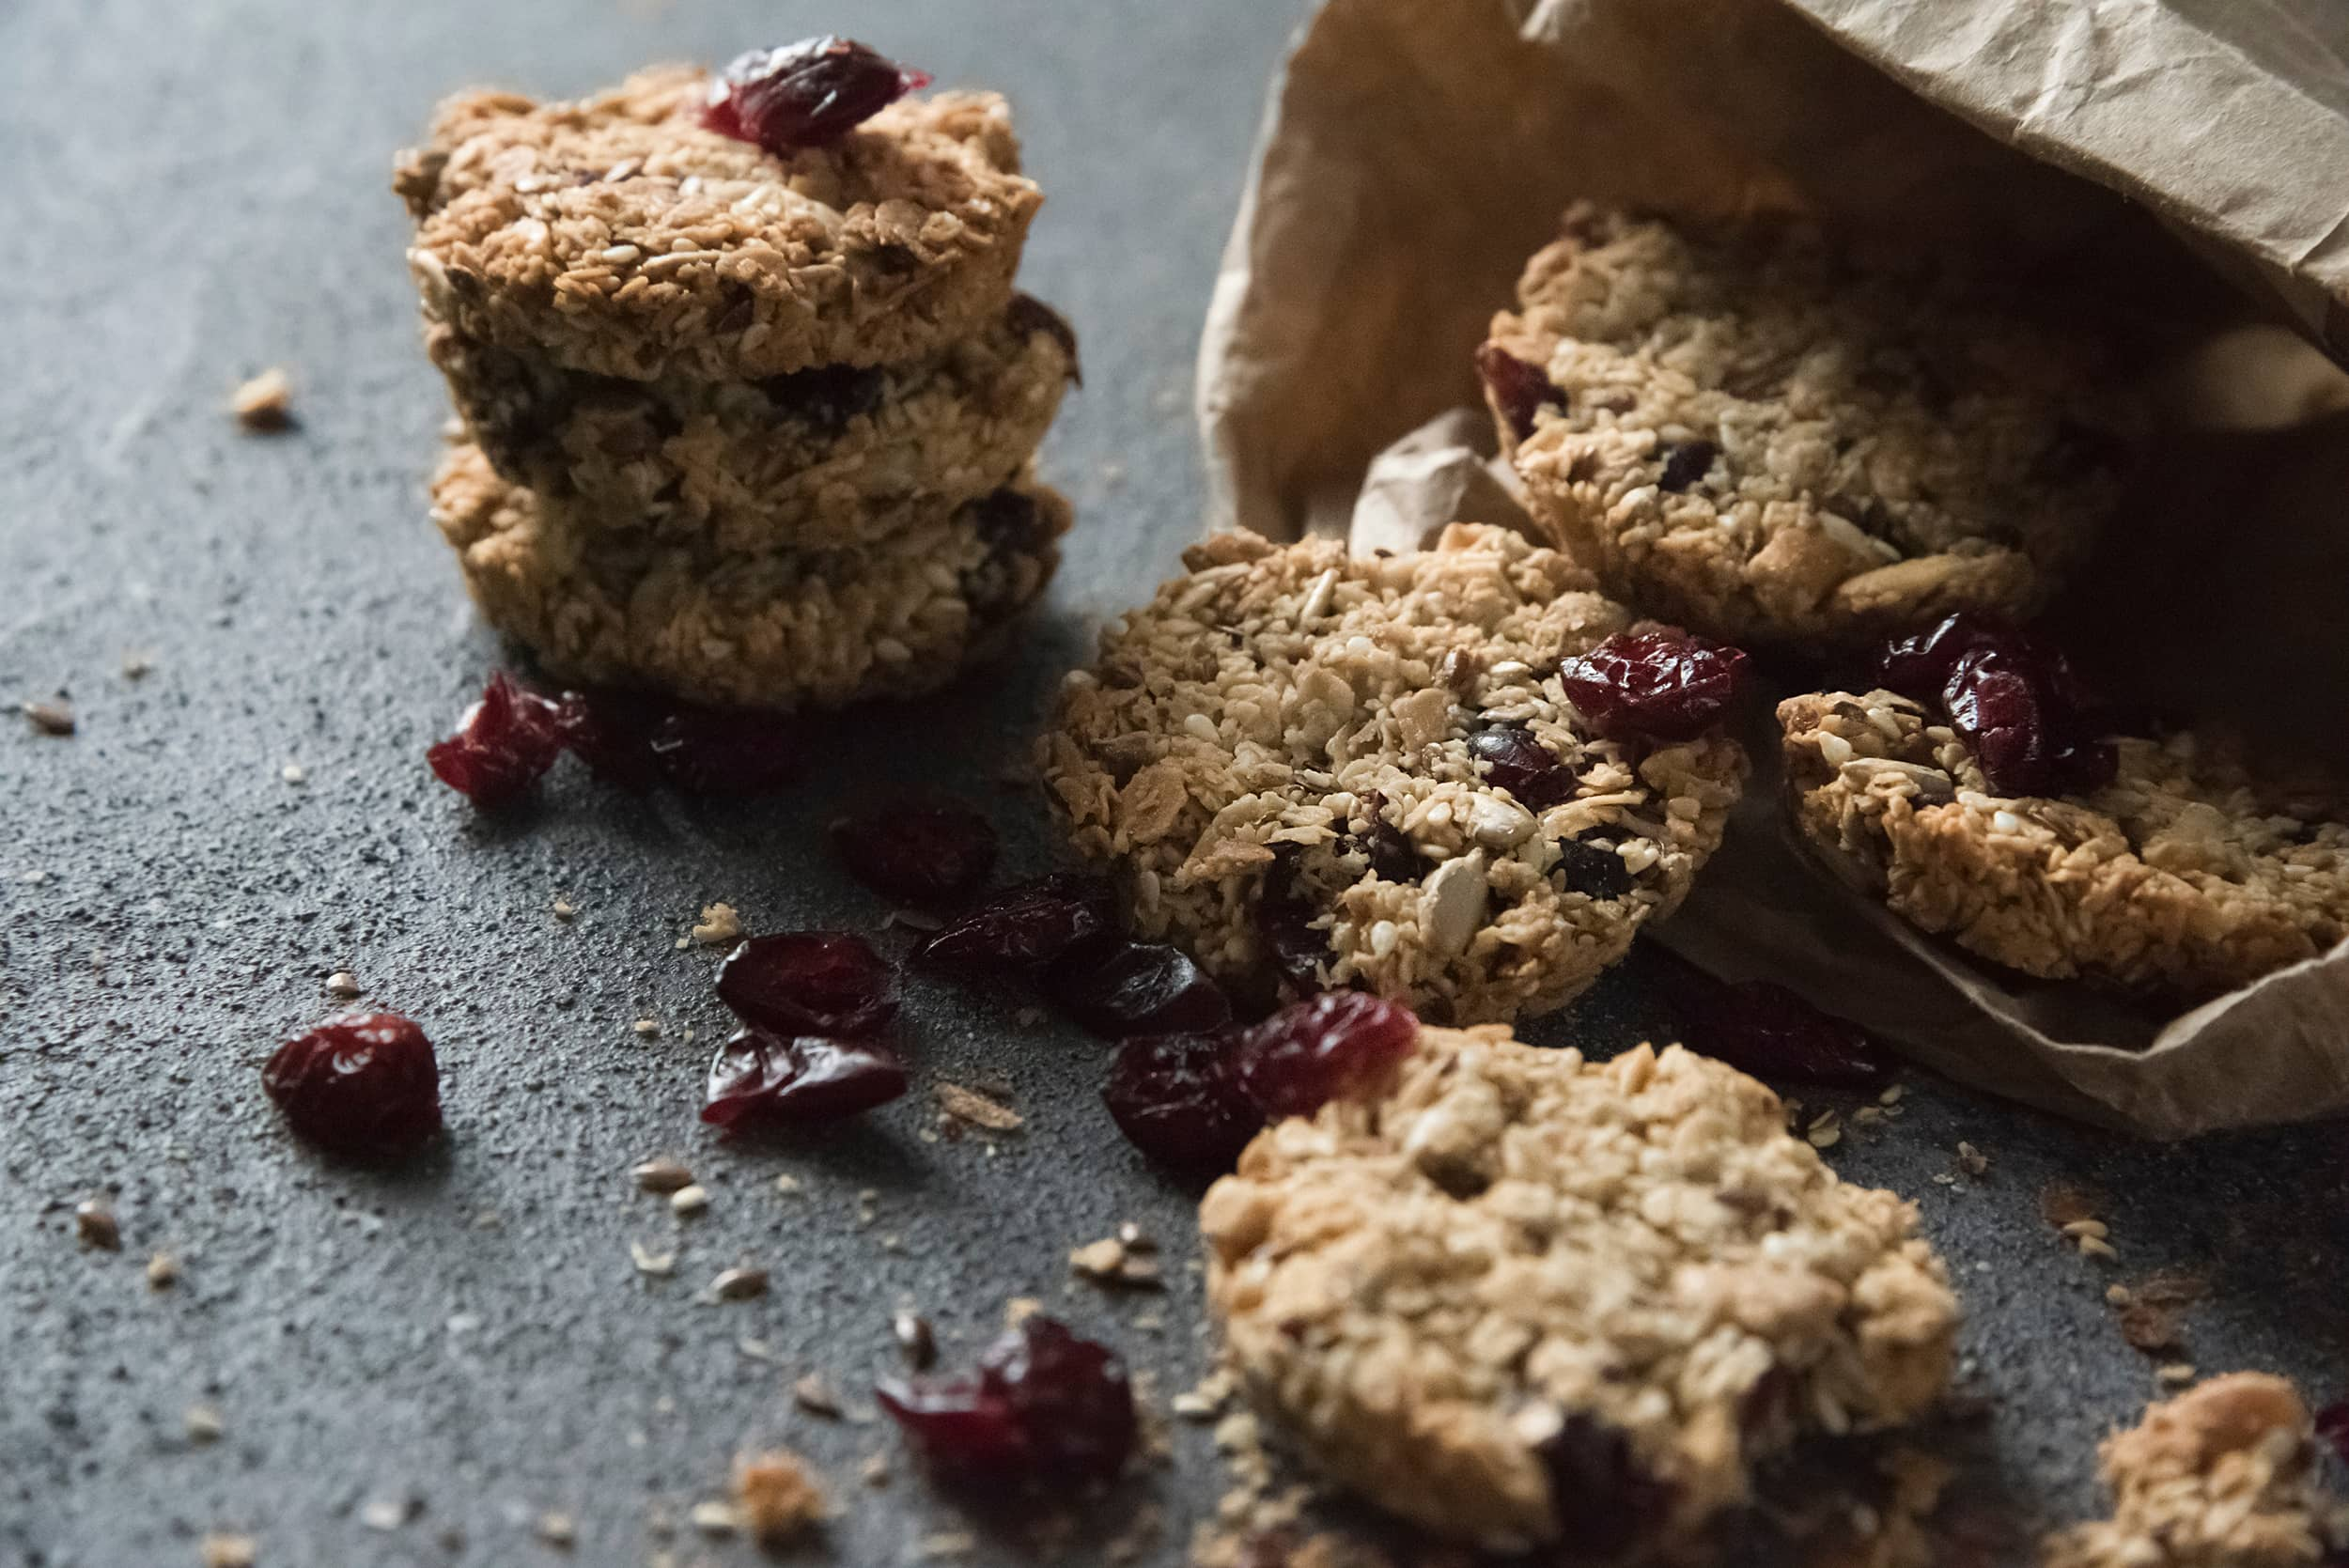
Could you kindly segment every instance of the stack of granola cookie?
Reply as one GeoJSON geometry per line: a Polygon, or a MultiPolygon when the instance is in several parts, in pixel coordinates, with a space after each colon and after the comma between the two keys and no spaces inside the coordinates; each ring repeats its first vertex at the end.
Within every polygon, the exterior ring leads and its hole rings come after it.
{"type": "Polygon", "coordinates": [[[991,651],[1049,581],[1070,514],[1066,499],[1034,479],[1030,462],[1078,368],[1074,332],[1054,311],[1012,287],[1026,231],[1042,195],[1023,175],[1006,105],[992,93],[905,94],[927,80],[847,40],[824,39],[745,56],[716,77],[690,68],[654,69],[581,101],[539,103],[510,94],[474,91],[443,105],[427,146],[400,157],[394,184],[418,224],[409,261],[423,299],[429,354],[447,379],[466,431],[433,480],[434,513],[486,617],[566,680],[655,689],[706,703],[786,708],[928,691],[991,651]]]}

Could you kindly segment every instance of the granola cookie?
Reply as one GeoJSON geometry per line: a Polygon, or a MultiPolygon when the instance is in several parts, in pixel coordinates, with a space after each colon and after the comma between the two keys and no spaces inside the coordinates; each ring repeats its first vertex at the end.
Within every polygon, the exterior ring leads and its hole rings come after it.
{"type": "Polygon", "coordinates": [[[1516,414],[1495,390],[1493,407],[1539,520],[1627,600],[1729,642],[1817,652],[1853,646],[1966,607],[2026,614],[2048,598],[2115,505],[2133,448],[2134,417],[2094,345],[2075,329],[2012,312],[1943,264],[1890,261],[1868,268],[1834,253],[1813,230],[1788,221],[1695,230],[1579,205],[1566,213],[1563,236],[1532,257],[1519,284],[1520,310],[1496,316],[1489,346],[1548,377],[1518,390],[1516,414]]]}
{"type": "Polygon", "coordinates": [[[1950,727],[1910,699],[1884,691],[1798,695],[1779,706],[1790,804],[1798,830],[1841,875],[1923,930],[1948,936],[1981,956],[2044,979],[2092,976],[2156,992],[2216,995],[2326,951],[2349,934],[2349,833],[2334,799],[2252,773],[2233,747],[2183,732],[2163,740],[2120,737],[2114,782],[2081,798],[2006,798],[1992,792],[1974,756],[1950,727]]]}
{"type": "Polygon", "coordinates": [[[2109,1437],[2100,1448],[2100,1469],[2114,1497],[2113,1517],[2072,1528],[2047,1538],[2041,1558],[2046,1568],[2312,1568],[2346,1541],[2341,1505],[2315,1485],[2310,1416],[2292,1384],[2272,1375],[2242,1372],[2212,1379],[2174,1398],[2149,1406],[2139,1426],[2109,1437]]]}
{"type": "Polygon", "coordinates": [[[970,501],[1002,487],[1022,469],[1049,428],[1076,365],[1073,332],[1050,308],[1021,295],[986,331],[925,359],[880,366],[825,365],[756,381],[713,381],[675,374],[642,382],[561,369],[534,355],[474,341],[443,322],[428,329],[428,347],[474,439],[502,476],[569,504],[566,511],[588,525],[650,529],[667,537],[705,537],[723,551],[752,551],[784,545],[832,549],[857,545],[945,505],[970,501]]]}
{"type": "Polygon", "coordinates": [[[712,380],[754,380],[829,364],[879,365],[933,355],[1002,313],[1040,192],[1021,175],[1007,107],[996,94],[947,92],[892,104],[833,144],[781,157],[700,127],[708,78],[695,68],[651,69],[584,101],[541,104],[513,93],[470,92],[442,105],[427,146],[401,154],[393,183],[418,224],[409,259],[428,316],[478,341],[544,356],[569,369],[641,380],[678,372],[712,380]]]}
{"type": "Polygon", "coordinates": [[[1104,631],[1098,664],[1066,679],[1055,728],[1038,744],[1041,771],[1081,851],[1116,871],[1139,934],[1180,943],[1226,982],[1262,988],[1276,967],[1311,986],[1363,986],[1451,1022],[1499,1021],[1559,1007],[1625,953],[1641,924],[1672,912],[1720,837],[1747,766],[1740,747],[1717,730],[1685,743],[1646,746],[1599,738],[1562,695],[1558,662],[1637,623],[1566,557],[1500,528],[1455,523],[1429,551],[1352,559],[1335,540],[1278,546],[1249,533],[1221,535],[1186,552],[1190,571],[1104,631]],[[1496,783],[1473,750],[1501,730],[1555,769],[1529,800],[1496,783]]]}
{"type": "Polygon", "coordinates": [[[1201,1203],[1209,1301],[1251,1398],[1283,1420],[1321,1468],[1423,1528],[1505,1551],[1563,1537],[1593,1558],[1631,1558],[1688,1541],[1747,1495],[1752,1466],[1808,1429],[1832,1432],[1899,1422],[1923,1412],[1949,1382],[1958,1311],[1942,1265],[1917,1233],[1914,1207],[1892,1193],[1843,1184],[1808,1143],[1788,1134],[1781,1102],[1757,1080],[1682,1048],[1640,1047],[1606,1063],[1519,1044],[1491,1027],[1462,1032],[1428,1028],[1392,1094],[1371,1103],[1340,1102],[1266,1130],[1201,1203]]]}
{"type": "Polygon", "coordinates": [[[832,706],[871,697],[913,695],[943,686],[997,647],[1020,612],[1040,595],[1058,561],[1057,538],[1070,520],[1066,499],[1029,478],[957,509],[944,509],[858,551],[729,553],[571,523],[561,506],[498,477],[476,446],[456,447],[433,480],[433,520],[459,554],[467,583],[487,620],[531,648],[551,674],[584,683],[652,687],[708,704],[770,707],[832,706]]]}

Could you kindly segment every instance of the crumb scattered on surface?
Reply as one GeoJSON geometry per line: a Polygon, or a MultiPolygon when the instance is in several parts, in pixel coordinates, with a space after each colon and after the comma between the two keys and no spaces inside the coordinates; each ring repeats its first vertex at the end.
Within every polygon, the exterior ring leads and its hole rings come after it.
{"type": "Polygon", "coordinates": [[[785,1545],[818,1526],[826,1514],[825,1492],[803,1460],[789,1450],[776,1449],[737,1459],[732,1477],[736,1514],[754,1538],[766,1547],[785,1545]]]}
{"type": "Polygon", "coordinates": [[[914,1370],[925,1370],[934,1362],[936,1356],[935,1333],[929,1322],[918,1313],[908,1310],[902,1310],[892,1315],[892,1335],[905,1358],[914,1370]]]}
{"type": "Polygon", "coordinates": [[[188,1407],[183,1416],[183,1431],[192,1443],[208,1443],[218,1440],[226,1432],[226,1418],[216,1406],[199,1404],[188,1407]]]}
{"type": "Polygon", "coordinates": [[[253,1537],[240,1533],[214,1530],[204,1535],[200,1544],[201,1560],[205,1568],[254,1568],[257,1558],[257,1546],[253,1537]]]}
{"type": "Polygon", "coordinates": [[[739,1301],[752,1299],[765,1295],[769,1285],[769,1275],[765,1270],[754,1267],[738,1266],[722,1271],[712,1279],[710,1289],[713,1296],[721,1301],[739,1301]]]}
{"type": "Polygon", "coordinates": [[[146,1277],[150,1287],[159,1290],[168,1289],[178,1282],[181,1272],[179,1261],[173,1254],[165,1251],[157,1251],[151,1255],[146,1267],[146,1277]]]}
{"type": "Polygon", "coordinates": [[[693,1505],[689,1512],[689,1518],[695,1529],[705,1536],[723,1537],[734,1534],[739,1526],[735,1509],[724,1501],[704,1500],[693,1505]]]}
{"type": "Polygon", "coordinates": [[[230,409],[240,425],[248,430],[266,433],[279,432],[291,427],[292,384],[288,374],[283,367],[273,366],[241,383],[231,396],[230,409]]]}
{"type": "Polygon", "coordinates": [[[1986,1173],[1991,1164],[1989,1157],[1968,1141],[1961,1141],[1957,1146],[1956,1161],[1959,1171],[1969,1177],[1979,1177],[1986,1173]]]}
{"type": "Polygon", "coordinates": [[[122,1243],[118,1222],[110,1205],[101,1198],[89,1198],[78,1203],[74,1211],[77,1237],[85,1247],[107,1250],[120,1250],[122,1243]]]}
{"type": "Polygon", "coordinates": [[[801,1409],[811,1414],[827,1418],[838,1418],[842,1413],[842,1404],[823,1374],[810,1373],[794,1381],[791,1390],[794,1403],[801,1409]]]}
{"type": "Polygon", "coordinates": [[[677,1260],[676,1252],[655,1252],[639,1243],[630,1241],[630,1251],[633,1265],[638,1272],[651,1277],[666,1277],[673,1274],[677,1260]]]}
{"type": "Polygon", "coordinates": [[[1160,1288],[1163,1283],[1163,1273],[1158,1258],[1148,1250],[1131,1247],[1119,1237],[1110,1236],[1072,1250],[1068,1256],[1069,1270],[1076,1276],[1095,1283],[1133,1288],[1160,1288]]]}
{"type": "Polygon", "coordinates": [[[673,1212],[681,1217],[699,1215],[708,1209],[710,1196],[703,1186],[690,1183],[671,1192],[669,1202],[673,1212]]]}
{"type": "Polygon", "coordinates": [[[709,946],[726,945],[740,940],[744,933],[737,910],[729,903],[718,902],[704,906],[698,922],[691,928],[690,936],[693,941],[709,946]]]}
{"type": "Polygon", "coordinates": [[[548,1512],[540,1514],[536,1523],[536,1531],[540,1540],[552,1546],[568,1548],[576,1541],[576,1528],[574,1522],[567,1513],[548,1512]]]}
{"type": "Polygon", "coordinates": [[[648,1017],[636,1019],[631,1027],[633,1031],[640,1038],[658,1038],[661,1032],[661,1026],[658,1020],[648,1017]]]}
{"type": "Polygon", "coordinates": [[[941,1115],[955,1123],[972,1126],[988,1132],[1009,1133],[1019,1131],[1024,1126],[1024,1119],[1019,1112],[993,1096],[973,1088],[943,1080],[934,1087],[941,1115]]]}
{"type": "Polygon", "coordinates": [[[689,1168],[668,1157],[654,1157],[639,1163],[630,1169],[631,1178],[642,1190],[654,1193],[675,1193],[693,1184],[689,1168]]]}
{"type": "Polygon", "coordinates": [[[568,922],[575,916],[576,908],[568,899],[558,894],[553,899],[552,905],[552,912],[558,921],[568,922]]]}
{"type": "Polygon", "coordinates": [[[77,729],[77,721],[70,706],[60,701],[28,701],[21,704],[21,710],[36,731],[46,736],[62,737],[74,736],[77,729]]]}

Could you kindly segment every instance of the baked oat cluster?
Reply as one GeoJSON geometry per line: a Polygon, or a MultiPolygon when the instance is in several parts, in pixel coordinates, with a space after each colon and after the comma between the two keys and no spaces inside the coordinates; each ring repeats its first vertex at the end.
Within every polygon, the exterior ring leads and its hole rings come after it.
{"type": "Polygon", "coordinates": [[[1081,850],[1115,872],[1139,936],[1178,943],[1226,982],[1263,990],[1277,970],[1305,988],[1363,987],[1453,1023],[1503,1020],[1559,1007],[1625,953],[1642,924],[1672,912],[1719,840],[1746,770],[1743,751],[1716,725],[1684,741],[1604,738],[1563,694],[1561,661],[1642,624],[1564,555],[1499,528],[1454,524],[1428,551],[1357,559],[1328,539],[1280,547],[1251,534],[1220,535],[1187,552],[1188,572],[1105,629],[1097,665],[1069,676],[1038,764],[1081,850]]]}
{"type": "Polygon", "coordinates": [[[2112,1516],[2051,1535],[2042,1552],[2043,1568],[2304,1568],[2333,1560],[2349,1537],[2341,1503],[2317,1486],[2310,1416],[2291,1383],[2270,1374],[2241,1373],[2217,1377],[2148,1409],[2139,1426],[2110,1437],[2100,1449],[2101,1472],[2113,1496],[2112,1516]]]}
{"type": "Polygon", "coordinates": [[[893,102],[894,87],[843,120],[834,95],[820,136],[767,145],[723,129],[714,108],[740,85],[689,68],[658,68],[572,103],[475,91],[443,105],[427,146],[400,156],[394,183],[417,225],[409,261],[423,302],[428,353],[446,378],[467,435],[435,478],[434,512],[487,618],[563,679],[649,688],[701,701],[786,709],[930,690],[993,649],[1052,575],[1069,509],[1029,468],[1079,364],[1067,321],[1012,286],[1026,230],[1042,195],[1023,175],[1006,105],[993,94],[947,92],[893,102]]]}
{"type": "Polygon", "coordinates": [[[2349,934],[2349,830],[2337,796],[2251,771],[2235,747],[2186,731],[2164,739],[2119,737],[2113,780],[2083,796],[2013,798],[1991,789],[1972,751],[1942,718],[1913,700],[1883,691],[1798,695],[1779,706],[1789,800],[1798,831],[1834,870],[1913,924],[1993,961],[2041,978],[2090,977],[2190,998],[2230,990],[2291,963],[2318,956],[2349,934]]]}
{"type": "Polygon", "coordinates": [[[1479,362],[1504,443],[1542,526],[1596,568],[1609,590],[1649,612],[1732,643],[1814,653],[1849,649],[1968,607],[2027,615],[2059,585],[2116,505],[2137,442],[2138,421],[2100,346],[2066,321],[2035,318],[1943,260],[1844,256],[1809,226],[1789,219],[1686,226],[1580,204],[1565,213],[1560,238],[1531,259],[1518,286],[1519,309],[1497,315],[1479,362]]]}
{"type": "Polygon", "coordinates": [[[1521,1044],[1494,1028],[1424,1031],[1393,1092],[1373,1102],[1342,1101],[1264,1131],[1202,1203],[1209,1302],[1251,1396],[1284,1420],[1312,1460],[1343,1483],[1431,1530],[1504,1551],[1563,1539],[1588,1560],[1634,1560],[1690,1544],[1711,1520],[1747,1498],[1754,1465],[1806,1432],[1840,1433],[1907,1421],[1937,1399],[1951,1376],[1957,1310],[1941,1264],[1917,1234],[1914,1207],[1891,1193],[1844,1184],[1786,1126],[1783,1106],[1768,1089],[1722,1063],[1680,1049],[1640,1047],[1605,1063],[1521,1044]]]}

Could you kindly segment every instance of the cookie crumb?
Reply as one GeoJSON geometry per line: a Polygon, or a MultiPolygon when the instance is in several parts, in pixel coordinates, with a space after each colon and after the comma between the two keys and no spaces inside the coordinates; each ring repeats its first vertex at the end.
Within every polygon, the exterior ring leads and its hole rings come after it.
{"type": "Polygon", "coordinates": [[[1979,1177],[1984,1174],[1990,1167],[1990,1157],[1969,1142],[1961,1141],[1957,1146],[1956,1160],[1959,1170],[1968,1176],[1979,1177]]]}
{"type": "Polygon", "coordinates": [[[1163,1285],[1163,1274],[1157,1259],[1145,1249],[1129,1248],[1121,1238],[1112,1235],[1076,1249],[1067,1255],[1071,1273],[1091,1282],[1103,1285],[1155,1289],[1163,1285]]]}
{"type": "Polygon", "coordinates": [[[254,1568],[257,1555],[257,1544],[251,1536],[234,1532],[210,1531],[201,1539],[200,1551],[203,1568],[254,1568]]]}
{"type": "Polygon", "coordinates": [[[721,1301],[739,1301],[752,1299],[764,1295],[769,1287],[769,1275],[764,1269],[739,1266],[722,1271],[712,1279],[710,1289],[713,1296],[721,1301]]]}
{"type": "Polygon", "coordinates": [[[773,1185],[778,1195],[792,1196],[799,1194],[802,1189],[802,1184],[800,1178],[790,1173],[786,1172],[776,1175],[773,1185]]]}
{"type": "Polygon", "coordinates": [[[689,1512],[689,1518],[695,1529],[704,1535],[715,1538],[729,1536],[737,1532],[739,1523],[735,1509],[724,1501],[706,1500],[695,1504],[689,1512]]]}
{"type": "Polygon", "coordinates": [[[909,1364],[915,1370],[926,1370],[934,1362],[936,1356],[935,1330],[926,1319],[912,1311],[902,1310],[892,1315],[892,1335],[909,1364]]]}
{"type": "Polygon", "coordinates": [[[697,1216],[707,1210],[709,1204],[709,1196],[706,1188],[697,1184],[690,1184],[673,1191],[668,1199],[673,1212],[681,1217],[697,1216]]]}
{"type": "Polygon", "coordinates": [[[576,1525],[568,1514],[558,1512],[548,1512],[540,1514],[536,1523],[536,1532],[540,1540],[549,1545],[567,1549],[574,1544],[576,1539],[576,1525]]]}
{"type": "Polygon", "coordinates": [[[948,1081],[942,1081],[935,1086],[935,1093],[942,1115],[953,1122],[976,1127],[984,1131],[1008,1134],[1021,1130],[1025,1120],[1017,1110],[990,1095],[974,1089],[948,1081]]]}
{"type": "Polygon", "coordinates": [[[553,898],[551,908],[554,918],[563,922],[568,922],[573,919],[576,913],[576,908],[566,898],[559,894],[553,898]]]}
{"type": "Polygon", "coordinates": [[[199,1404],[189,1406],[183,1414],[183,1431],[191,1442],[201,1444],[216,1441],[226,1434],[225,1416],[213,1405],[199,1404]]]}
{"type": "Polygon", "coordinates": [[[729,903],[718,902],[704,906],[699,921],[691,928],[690,934],[692,940],[706,946],[726,945],[740,940],[744,932],[737,911],[729,903]]]}
{"type": "Polygon", "coordinates": [[[247,430],[261,433],[277,433],[292,427],[292,388],[289,374],[282,367],[272,366],[239,385],[232,396],[230,409],[236,420],[247,430]]]}
{"type": "Polygon", "coordinates": [[[108,1203],[101,1198],[89,1198],[77,1204],[74,1211],[78,1240],[86,1248],[115,1251],[120,1250],[122,1244],[118,1221],[108,1203]]]}
{"type": "Polygon", "coordinates": [[[638,1188],[646,1192],[673,1194],[692,1185],[692,1173],[683,1164],[666,1157],[653,1157],[631,1167],[630,1175],[638,1188]]]}
{"type": "Polygon", "coordinates": [[[134,681],[142,679],[155,668],[154,657],[146,653],[133,651],[125,653],[119,664],[120,673],[124,678],[134,681]]]}
{"type": "Polygon", "coordinates": [[[160,1291],[169,1289],[177,1283],[180,1277],[180,1266],[177,1257],[166,1251],[157,1251],[151,1255],[146,1267],[146,1277],[150,1288],[160,1291]]]}
{"type": "Polygon", "coordinates": [[[661,1026],[657,1019],[646,1017],[635,1020],[631,1027],[633,1031],[639,1037],[649,1039],[659,1037],[661,1032],[661,1026]]]}
{"type": "Polygon", "coordinates": [[[288,763],[281,767],[280,773],[281,781],[289,785],[299,786],[306,784],[306,771],[300,764],[288,763]]]}
{"type": "Polygon", "coordinates": [[[776,1449],[737,1460],[733,1474],[734,1511],[754,1538],[768,1548],[785,1545],[818,1526],[826,1514],[826,1496],[803,1460],[789,1450],[776,1449]]]}
{"type": "Polygon", "coordinates": [[[51,737],[65,737],[76,735],[77,722],[70,705],[58,701],[26,701],[21,705],[21,711],[37,732],[51,737]]]}
{"type": "Polygon", "coordinates": [[[353,973],[348,970],[336,970],[325,978],[323,989],[327,995],[341,1000],[352,1000],[364,994],[364,987],[353,973]]]}
{"type": "Polygon", "coordinates": [[[641,1243],[630,1241],[629,1250],[633,1265],[638,1272],[651,1277],[666,1277],[673,1274],[677,1259],[675,1251],[655,1253],[641,1243]]]}
{"type": "Polygon", "coordinates": [[[860,1465],[860,1479],[867,1487],[883,1488],[889,1483],[892,1474],[890,1460],[886,1453],[878,1452],[866,1455],[860,1465]]]}
{"type": "Polygon", "coordinates": [[[810,1373],[794,1381],[791,1389],[794,1404],[810,1414],[829,1419],[841,1417],[843,1406],[822,1373],[810,1373]]]}
{"type": "Polygon", "coordinates": [[[1027,1296],[1015,1296],[1006,1301],[1003,1317],[1006,1327],[1016,1327],[1042,1311],[1044,1304],[1037,1298],[1027,1296]]]}

